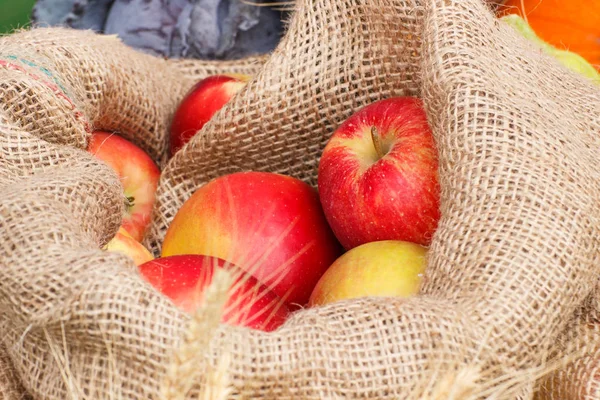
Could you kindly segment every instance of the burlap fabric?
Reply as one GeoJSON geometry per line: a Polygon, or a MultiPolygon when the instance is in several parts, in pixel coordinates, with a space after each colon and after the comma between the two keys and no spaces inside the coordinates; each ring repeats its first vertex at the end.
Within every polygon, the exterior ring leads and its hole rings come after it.
{"type": "MultiPolygon", "coordinates": [[[[591,400],[600,398],[600,331],[597,320],[592,324],[581,324],[571,331],[566,342],[562,344],[561,349],[568,354],[584,353],[577,357],[568,359],[569,361],[548,376],[543,378],[538,384],[539,387],[534,400],[591,400]]],[[[558,356],[565,354],[560,352],[558,356]]]]}
{"type": "Polygon", "coordinates": [[[600,292],[596,291],[595,295],[591,297],[585,305],[575,316],[570,328],[566,330],[556,343],[549,358],[558,365],[552,371],[537,382],[537,389],[534,400],[590,400],[600,398],[600,292]]]}
{"type": "Polygon", "coordinates": [[[0,345],[0,399],[7,400],[24,400],[30,398],[20,384],[20,381],[13,367],[7,352],[3,345],[0,345]]]}
{"type": "MultiPolygon", "coordinates": [[[[0,183],[0,295],[6,347],[25,388],[37,398],[158,398],[161,388],[167,397],[198,394],[207,377],[220,376],[220,389],[234,398],[478,398],[492,395],[504,399],[529,393],[536,375],[553,355],[553,346],[567,332],[594,289],[599,270],[598,226],[600,98],[596,87],[558,64],[498,21],[480,0],[301,0],[281,44],[248,85],[170,163],[165,163],[165,130],[176,101],[189,83],[181,66],[137,54],[110,38],[58,30],[27,31],[1,40],[0,183]],[[335,127],[357,109],[373,101],[396,95],[417,95],[424,100],[439,151],[442,218],[431,247],[422,295],[410,300],[372,298],[343,302],[297,313],[281,329],[270,334],[238,328],[201,329],[203,318],[191,321],[140,280],[128,258],[98,250],[118,229],[123,204],[118,181],[113,173],[82,151],[91,128],[116,129],[146,149],[164,167],[152,227],[144,241],[158,253],[165,230],[179,206],[195,189],[213,177],[239,170],[265,170],[289,174],[315,184],[319,154],[335,127]],[[192,361],[193,384],[173,383],[165,373],[192,361]],[[179,343],[193,343],[195,332],[199,344],[193,355],[172,357],[179,343]]],[[[256,68],[257,62],[229,68],[256,68]]]]}

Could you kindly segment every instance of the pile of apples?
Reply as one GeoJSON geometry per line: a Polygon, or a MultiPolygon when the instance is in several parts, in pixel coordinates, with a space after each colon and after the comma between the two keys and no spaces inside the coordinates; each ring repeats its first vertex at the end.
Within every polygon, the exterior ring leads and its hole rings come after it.
{"type": "MultiPolygon", "coordinates": [[[[219,177],[203,185],[178,210],[166,232],[160,256],[156,258],[140,243],[149,224],[160,170],[143,150],[113,132],[95,131],[87,149],[114,168],[123,183],[126,211],[121,228],[104,249],[125,254],[132,258],[141,276],[182,310],[192,313],[202,304],[203,294],[217,268],[228,269],[235,277],[221,322],[267,331],[277,329],[297,309],[319,306],[336,301],[367,296],[410,296],[418,293],[428,248],[440,217],[437,151],[421,100],[413,97],[394,97],[370,104],[349,117],[332,135],[322,154],[319,164],[317,189],[296,178],[279,174],[255,171],[238,172],[219,177]]],[[[209,77],[197,83],[182,100],[174,114],[170,132],[170,157],[180,150],[251,78],[243,75],[220,75],[209,77]]]]}

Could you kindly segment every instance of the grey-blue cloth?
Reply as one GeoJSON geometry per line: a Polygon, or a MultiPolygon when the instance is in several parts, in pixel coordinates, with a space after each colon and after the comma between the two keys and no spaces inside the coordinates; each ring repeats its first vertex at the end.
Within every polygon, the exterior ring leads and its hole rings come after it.
{"type": "Polygon", "coordinates": [[[32,23],[37,26],[65,26],[77,29],[91,29],[101,33],[116,34],[127,44],[141,51],[171,58],[224,59],[237,59],[252,55],[268,53],[274,49],[281,38],[284,28],[282,20],[286,15],[272,7],[252,4],[253,0],[37,0],[32,13],[32,23]]]}

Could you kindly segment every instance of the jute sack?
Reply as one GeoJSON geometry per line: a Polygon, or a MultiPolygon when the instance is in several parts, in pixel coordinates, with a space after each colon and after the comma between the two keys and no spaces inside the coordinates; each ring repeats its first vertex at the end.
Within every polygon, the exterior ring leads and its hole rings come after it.
{"type": "Polygon", "coordinates": [[[18,376],[17,377],[9,357],[3,345],[0,348],[0,399],[7,400],[20,400],[29,398],[20,384],[18,376]]]}
{"type": "MultiPolygon", "coordinates": [[[[129,389],[112,381],[115,388],[106,390],[108,372],[117,374],[120,379],[127,379],[128,374],[97,366],[107,358],[105,353],[87,368],[74,366],[78,359],[65,353],[77,347],[86,356],[98,357],[100,353],[88,352],[89,347],[110,351],[110,345],[103,336],[104,329],[115,330],[114,319],[123,320],[109,310],[119,302],[119,291],[133,290],[127,280],[132,278],[140,285],[139,277],[130,275],[134,268],[128,259],[97,251],[117,231],[123,210],[122,188],[115,174],[83,150],[93,129],[114,130],[142,147],[160,164],[166,159],[166,135],[170,114],[185,92],[200,78],[217,73],[236,73],[255,74],[265,58],[249,59],[234,63],[181,61],[168,61],[142,55],[130,49],[113,37],[99,36],[86,32],[58,29],[38,29],[0,38],[0,230],[2,237],[13,237],[0,246],[0,268],[8,279],[0,290],[0,334],[12,362],[5,361],[0,382],[6,389],[17,387],[12,372],[17,372],[35,398],[67,398],[67,395],[100,398],[126,393],[131,398],[143,397],[150,389],[139,389],[139,380],[129,389]],[[130,276],[119,283],[120,289],[107,287],[91,275],[111,277],[110,268],[130,276]],[[72,306],[85,312],[91,320],[76,318],[65,324],[72,306]],[[87,378],[88,370],[97,389],[91,390],[76,381],[87,378]],[[102,310],[110,297],[112,304],[105,310],[106,318],[92,315],[102,310]],[[94,375],[93,368],[102,368],[101,379],[94,375]],[[86,301],[88,288],[95,300],[86,301]],[[93,328],[86,328],[91,321],[93,328]]],[[[160,330],[153,333],[150,326],[161,322],[153,318],[145,318],[146,331],[157,340],[162,336],[160,330]]],[[[130,369],[142,359],[144,365],[153,358],[142,353],[126,363],[130,369]]],[[[133,289],[134,306],[143,299],[133,289]]],[[[123,344],[133,353],[138,352],[135,345],[123,344]]],[[[172,316],[172,305],[160,300],[172,316]]],[[[178,334],[170,333],[168,337],[175,339],[178,334]]],[[[149,368],[161,369],[151,362],[149,368]]],[[[166,342],[165,356],[170,348],[166,342]]],[[[112,277],[119,282],[119,274],[112,277]]]]}
{"type": "Polygon", "coordinates": [[[600,331],[597,320],[591,323],[583,322],[570,332],[569,340],[560,347],[569,354],[580,353],[578,357],[568,357],[566,363],[548,376],[543,378],[538,384],[538,390],[535,396],[535,400],[588,400],[600,398],[600,331]]]}
{"type": "Polygon", "coordinates": [[[56,30],[25,32],[0,40],[2,58],[17,51],[20,56],[1,72],[2,85],[0,191],[0,295],[6,347],[25,388],[37,398],[183,398],[215,386],[233,398],[478,398],[488,396],[511,399],[529,389],[552,352],[552,346],[570,326],[592,292],[598,275],[598,160],[600,100],[595,86],[556,63],[495,18],[480,0],[300,0],[285,39],[249,85],[170,162],[165,162],[165,129],[176,98],[183,92],[181,70],[129,50],[112,39],[56,30]],[[91,127],[117,129],[149,151],[164,166],[153,223],[145,241],[158,253],[164,232],[178,207],[201,184],[224,173],[247,169],[289,173],[314,184],[320,151],[336,126],[357,109],[373,101],[396,95],[421,96],[434,131],[439,154],[442,217],[431,247],[422,295],[410,300],[366,298],[298,312],[279,331],[270,334],[216,324],[218,312],[207,306],[190,320],[139,279],[129,259],[98,250],[118,229],[123,205],[121,188],[114,174],[83,151],[91,127]]]}
{"type": "MultiPolygon", "coordinates": [[[[314,390],[300,393],[341,393],[312,376],[316,372],[307,365],[323,359],[340,370],[322,372],[332,381],[342,375],[365,385],[351,393],[373,394],[371,387],[384,386],[395,376],[409,388],[416,386],[424,368],[413,373],[414,360],[406,354],[429,354],[429,360],[452,359],[447,348],[435,353],[424,338],[431,338],[432,329],[441,336],[436,344],[443,348],[445,340],[469,346],[470,329],[477,331],[471,361],[484,375],[500,365],[513,372],[548,359],[548,344],[555,344],[560,331],[574,323],[570,316],[592,290],[597,274],[597,173],[590,164],[597,141],[598,90],[583,79],[568,72],[495,20],[479,1],[366,2],[301,2],[287,38],[257,78],[192,143],[167,166],[159,193],[153,230],[145,242],[159,250],[164,231],[178,207],[196,188],[213,177],[245,168],[290,173],[315,184],[318,155],[332,130],[358,107],[388,96],[408,94],[422,96],[436,135],[441,164],[442,220],[433,242],[423,294],[442,301],[429,306],[423,298],[398,305],[376,301],[378,307],[393,307],[392,312],[354,302],[302,314],[304,324],[317,326],[308,332],[281,332],[269,345],[254,346],[229,331],[220,335],[214,351],[217,357],[224,342],[241,343],[234,359],[257,347],[267,354],[259,364],[266,370],[277,369],[280,359],[288,360],[305,374],[285,365],[267,377],[293,376],[297,386],[312,385],[314,390]],[[280,355],[283,349],[300,347],[315,356],[298,359],[292,354],[280,355]],[[367,359],[378,356],[400,368],[374,367],[367,359]],[[389,349],[383,344],[389,335],[398,338],[389,349]],[[400,329],[387,320],[402,319],[405,325],[400,329]],[[418,336],[425,344],[416,350],[413,338],[418,336]],[[345,351],[333,350],[336,343],[346,343],[345,351]],[[349,373],[349,365],[369,365],[349,373]],[[358,353],[362,356],[349,361],[346,353],[358,353]],[[190,178],[185,172],[195,168],[199,172],[190,178]],[[371,328],[358,333],[354,325],[371,328]],[[466,313],[469,323],[457,322],[466,313]],[[452,322],[437,320],[442,313],[452,322]]],[[[267,384],[262,371],[254,373],[250,361],[236,365],[235,372],[267,384]]],[[[465,354],[449,345],[456,358],[465,354]]]]}
{"type": "Polygon", "coordinates": [[[557,341],[551,354],[551,360],[558,363],[551,373],[544,376],[537,384],[537,389],[534,400],[588,400],[600,398],[600,297],[598,291],[576,315],[571,327],[557,341]]]}

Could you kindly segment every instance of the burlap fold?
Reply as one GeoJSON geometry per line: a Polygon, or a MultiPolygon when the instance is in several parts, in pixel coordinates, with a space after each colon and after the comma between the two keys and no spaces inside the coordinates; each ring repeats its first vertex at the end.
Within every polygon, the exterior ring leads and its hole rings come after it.
{"type": "Polygon", "coordinates": [[[7,400],[25,400],[30,398],[21,385],[18,377],[12,365],[12,363],[4,346],[0,343],[0,399],[7,400]]]}
{"type": "Polygon", "coordinates": [[[560,347],[561,352],[556,355],[560,356],[564,354],[577,354],[577,357],[568,357],[566,362],[538,383],[539,387],[534,400],[590,400],[600,398],[600,329],[597,321],[589,324],[583,323],[574,326],[564,339],[565,341],[560,347]]]}
{"type": "MultiPolygon", "coordinates": [[[[594,85],[561,66],[497,20],[481,0],[301,0],[279,47],[262,65],[251,82],[173,159],[166,162],[166,128],[178,98],[190,86],[179,65],[135,53],[111,38],[54,29],[20,33],[0,40],[2,96],[0,136],[0,297],[7,334],[3,340],[24,386],[37,398],[158,398],[167,372],[176,351],[190,320],[140,279],[130,260],[98,249],[118,228],[122,203],[117,177],[81,150],[91,128],[117,129],[147,150],[164,167],[151,229],[144,242],[158,252],[165,230],[180,205],[198,187],[213,177],[239,170],[265,170],[293,175],[314,184],[320,151],[337,125],[359,108],[376,100],[399,95],[421,96],[432,126],[439,152],[442,218],[432,244],[421,296],[410,299],[368,298],[298,312],[279,330],[270,334],[221,325],[206,348],[196,349],[194,374],[199,374],[187,396],[197,395],[215,370],[220,370],[220,388],[234,398],[359,398],[422,399],[487,397],[512,399],[527,392],[553,351],[553,347],[592,293],[600,270],[598,236],[600,98],[594,85]]],[[[257,68],[258,62],[226,68],[257,68]]]]}
{"type": "Polygon", "coordinates": [[[534,400],[590,400],[600,398],[600,292],[596,291],[589,299],[581,310],[576,313],[569,327],[556,342],[550,356],[551,362],[557,365],[552,371],[537,382],[537,389],[534,400]]]}

